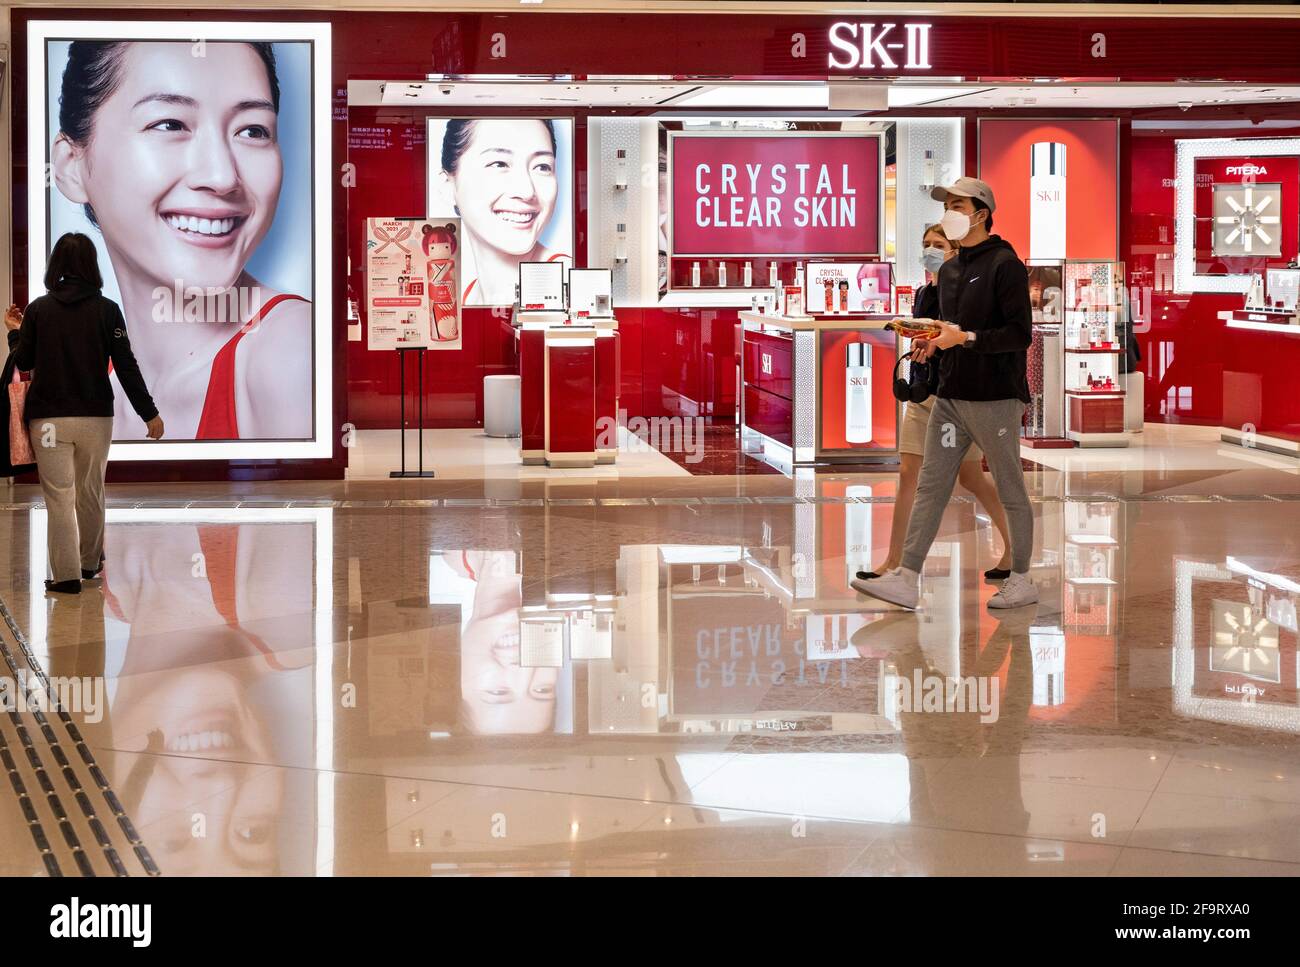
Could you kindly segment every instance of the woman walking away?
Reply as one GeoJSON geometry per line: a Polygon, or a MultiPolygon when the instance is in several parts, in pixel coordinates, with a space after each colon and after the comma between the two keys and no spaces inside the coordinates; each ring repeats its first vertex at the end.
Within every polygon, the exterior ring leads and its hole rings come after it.
{"type": "Polygon", "coordinates": [[[104,478],[113,425],[114,396],[109,379],[109,362],[137,414],[146,424],[149,439],[161,439],[165,427],[143,380],[127,336],[125,320],[117,304],[101,295],[102,280],[92,239],[81,233],[63,234],[51,253],[44,279],[47,295],[35,299],[24,312],[11,305],[5,316],[9,342],[18,370],[35,370],[23,412],[34,453],[48,513],[48,552],[52,577],[45,582],[47,592],[80,593],[82,579],[91,580],[103,569],[104,478]]]}

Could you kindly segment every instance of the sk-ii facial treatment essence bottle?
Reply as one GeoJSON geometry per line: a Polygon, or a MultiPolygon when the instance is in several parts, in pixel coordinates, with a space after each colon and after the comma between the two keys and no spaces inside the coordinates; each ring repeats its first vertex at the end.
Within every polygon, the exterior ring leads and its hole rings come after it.
{"type": "Polygon", "coordinates": [[[1031,180],[1029,260],[1059,260],[1066,258],[1066,146],[1057,142],[1039,142],[1031,145],[1031,180]]]}
{"type": "Polygon", "coordinates": [[[854,342],[847,346],[846,385],[846,409],[845,440],[850,443],[866,443],[872,439],[871,347],[868,343],[854,342]]]}

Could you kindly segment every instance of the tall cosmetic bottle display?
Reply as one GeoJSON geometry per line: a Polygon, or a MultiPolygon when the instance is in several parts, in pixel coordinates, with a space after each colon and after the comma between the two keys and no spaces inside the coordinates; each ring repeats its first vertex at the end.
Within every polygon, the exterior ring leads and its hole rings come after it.
{"type": "Polygon", "coordinates": [[[858,570],[867,571],[871,570],[873,553],[872,540],[872,515],[874,508],[870,502],[859,502],[855,498],[871,498],[873,488],[863,485],[850,485],[845,488],[845,497],[848,502],[845,508],[845,561],[848,580],[853,580],[858,570]]]}
{"type": "Polygon", "coordinates": [[[872,439],[872,428],[871,345],[866,343],[850,343],[847,348],[846,385],[846,411],[845,440],[850,443],[866,443],[872,439]]]}
{"type": "Polygon", "coordinates": [[[1031,179],[1029,260],[1060,260],[1066,258],[1066,180],[1065,145],[1057,142],[1039,142],[1031,145],[1031,179]]]}

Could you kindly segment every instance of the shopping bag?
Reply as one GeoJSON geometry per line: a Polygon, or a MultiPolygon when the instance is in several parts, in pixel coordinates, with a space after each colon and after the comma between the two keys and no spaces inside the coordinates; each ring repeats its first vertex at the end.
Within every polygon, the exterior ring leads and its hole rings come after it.
{"type": "Polygon", "coordinates": [[[25,401],[31,382],[22,379],[19,371],[15,368],[12,380],[7,388],[10,402],[9,439],[10,449],[9,462],[11,466],[18,467],[36,463],[25,422],[23,418],[25,401]]]}

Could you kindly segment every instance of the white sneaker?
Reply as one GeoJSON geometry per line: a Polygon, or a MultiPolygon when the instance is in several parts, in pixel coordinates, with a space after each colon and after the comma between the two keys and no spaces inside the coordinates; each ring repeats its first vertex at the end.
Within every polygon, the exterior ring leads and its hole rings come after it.
{"type": "Polygon", "coordinates": [[[852,588],[861,593],[913,611],[917,608],[919,597],[920,574],[899,567],[877,578],[871,579],[854,579],[849,582],[852,588]]]}
{"type": "Polygon", "coordinates": [[[1004,609],[1017,608],[1036,603],[1039,599],[1037,588],[1027,574],[1013,572],[1005,581],[1000,589],[989,601],[987,606],[992,609],[1004,609]]]}

